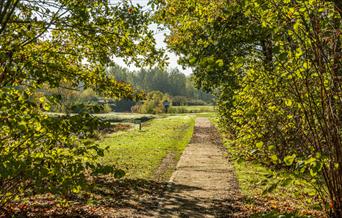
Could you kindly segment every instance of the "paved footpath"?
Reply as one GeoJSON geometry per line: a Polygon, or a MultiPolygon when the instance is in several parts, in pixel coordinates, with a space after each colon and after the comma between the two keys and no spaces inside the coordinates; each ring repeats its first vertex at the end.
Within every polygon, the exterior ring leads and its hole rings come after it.
{"type": "Polygon", "coordinates": [[[232,217],[237,215],[239,208],[237,204],[238,189],[234,174],[234,170],[224,155],[225,152],[220,141],[216,130],[207,118],[197,118],[193,137],[190,143],[186,148],[179,161],[177,167],[170,180],[169,188],[160,203],[158,217],[232,217]]]}

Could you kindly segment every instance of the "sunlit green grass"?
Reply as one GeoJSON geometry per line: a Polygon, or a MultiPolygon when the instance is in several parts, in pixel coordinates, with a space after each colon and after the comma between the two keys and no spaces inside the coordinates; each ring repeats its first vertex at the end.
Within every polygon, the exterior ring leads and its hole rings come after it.
{"type": "MultiPolygon", "coordinates": [[[[126,170],[126,178],[130,178],[153,179],[155,171],[157,170],[162,161],[169,153],[173,153],[176,160],[178,160],[183,150],[190,140],[193,132],[194,122],[194,116],[169,116],[171,117],[159,118],[144,123],[141,132],[137,128],[131,131],[117,133],[107,136],[100,142],[101,146],[110,148],[102,159],[102,161],[107,164],[112,164],[121,169],[126,170]]],[[[173,171],[168,169],[166,173],[170,174],[173,171]]]]}

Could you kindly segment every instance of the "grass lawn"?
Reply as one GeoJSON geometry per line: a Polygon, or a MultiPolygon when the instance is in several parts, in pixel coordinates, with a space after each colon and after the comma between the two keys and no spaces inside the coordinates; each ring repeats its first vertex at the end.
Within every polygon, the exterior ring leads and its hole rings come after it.
{"type": "Polygon", "coordinates": [[[131,131],[115,133],[107,136],[100,142],[101,146],[110,148],[102,159],[102,161],[107,164],[112,164],[126,171],[126,175],[125,178],[134,179],[154,179],[156,172],[160,171],[159,167],[167,158],[170,163],[165,163],[160,176],[163,179],[167,180],[170,175],[182,152],[190,140],[193,132],[194,122],[194,116],[169,116],[171,117],[159,118],[144,123],[142,130],[135,129],[131,131]]]}

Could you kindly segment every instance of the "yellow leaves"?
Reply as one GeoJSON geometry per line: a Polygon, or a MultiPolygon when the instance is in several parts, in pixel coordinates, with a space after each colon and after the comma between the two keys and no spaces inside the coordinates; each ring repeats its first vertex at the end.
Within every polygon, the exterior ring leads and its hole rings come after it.
{"type": "Polygon", "coordinates": [[[39,100],[39,101],[41,104],[42,109],[46,110],[44,111],[49,111],[51,107],[49,102],[47,101],[46,97],[42,96],[44,97],[40,97],[39,100]]]}
{"type": "Polygon", "coordinates": [[[277,155],[273,154],[275,155],[271,155],[270,157],[272,161],[272,162],[276,163],[278,160],[278,159],[277,155]]]}
{"type": "Polygon", "coordinates": [[[176,11],[177,12],[175,8],[173,7],[169,7],[168,10],[169,13],[173,15],[176,15],[176,11]]]}
{"type": "Polygon", "coordinates": [[[293,15],[295,11],[295,8],[292,7],[288,9],[288,13],[287,14],[289,18],[290,16],[290,19],[293,15]]]}
{"type": "Polygon", "coordinates": [[[294,23],[293,28],[295,32],[299,32],[299,29],[300,25],[301,25],[299,20],[298,20],[294,23]]]}
{"type": "Polygon", "coordinates": [[[295,57],[298,58],[300,58],[303,54],[303,52],[301,48],[297,48],[295,53],[295,57]]]}
{"type": "Polygon", "coordinates": [[[289,107],[293,106],[292,105],[292,100],[290,99],[286,99],[285,101],[285,105],[289,107]]]}
{"type": "Polygon", "coordinates": [[[303,65],[303,67],[305,70],[309,69],[309,63],[308,62],[304,62],[303,65]]]}
{"type": "Polygon", "coordinates": [[[273,151],[277,148],[273,145],[269,145],[268,148],[269,151],[273,151]]]}
{"type": "Polygon", "coordinates": [[[262,23],[262,27],[267,27],[267,25],[266,21],[263,20],[262,23]]]}
{"type": "Polygon", "coordinates": [[[268,107],[269,110],[273,112],[274,112],[278,109],[277,108],[275,105],[269,104],[268,107]]]}
{"type": "Polygon", "coordinates": [[[35,122],[35,126],[34,124],[35,128],[35,130],[38,132],[40,132],[42,128],[42,126],[40,122],[35,122]]]}
{"type": "Polygon", "coordinates": [[[224,65],[224,61],[221,59],[220,59],[216,61],[216,63],[219,67],[223,67],[224,65]]]}
{"type": "Polygon", "coordinates": [[[294,154],[292,155],[287,156],[284,158],[284,162],[287,166],[291,166],[293,163],[296,157],[296,154],[294,154]]]}
{"type": "Polygon", "coordinates": [[[45,97],[44,96],[39,98],[39,102],[44,103],[45,101],[45,97]]]}
{"type": "Polygon", "coordinates": [[[77,186],[72,188],[72,192],[78,194],[76,193],[80,193],[81,189],[81,186],[77,186]]]}
{"type": "Polygon", "coordinates": [[[262,149],[262,148],[264,144],[261,140],[260,142],[258,142],[257,141],[256,146],[258,149],[262,149]]]}

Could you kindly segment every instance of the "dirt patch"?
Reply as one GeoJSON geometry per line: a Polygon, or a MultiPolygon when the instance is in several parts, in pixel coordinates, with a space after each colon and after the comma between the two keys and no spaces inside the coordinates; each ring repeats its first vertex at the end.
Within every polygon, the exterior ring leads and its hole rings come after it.
{"type": "Polygon", "coordinates": [[[171,152],[167,154],[167,155],[162,161],[159,167],[156,171],[154,176],[154,180],[159,182],[162,181],[167,181],[169,178],[168,172],[173,169],[176,165],[177,164],[176,155],[172,152],[171,152]]]}
{"type": "Polygon", "coordinates": [[[109,126],[109,127],[102,129],[99,131],[103,134],[110,134],[120,131],[126,131],[132,128],[133,126],[129,124],[125,124],[117,123],[119,124],[114,124],[109,126]]]}

